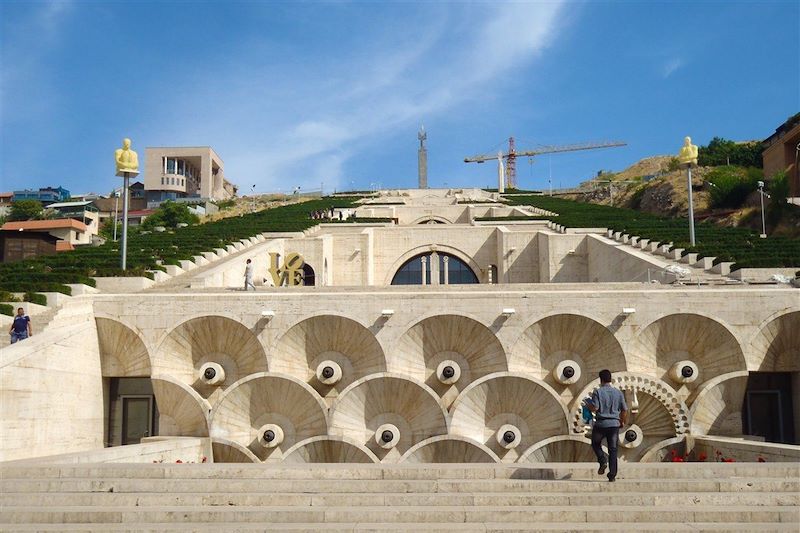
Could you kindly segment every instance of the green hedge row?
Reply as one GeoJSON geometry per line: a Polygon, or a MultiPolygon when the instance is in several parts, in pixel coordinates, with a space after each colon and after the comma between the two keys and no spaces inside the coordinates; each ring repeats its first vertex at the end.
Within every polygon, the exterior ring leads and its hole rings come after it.
{"type": "Polygon", "coordinates": [[[666,218],[634,210],[580,202],[546,196],[515,196],[508,199],[515,205],[531,205],[559,214],[555,217],[544,217],[566,227],[602,227],[664,243],[672,243],[672,248],[683,248],[685,253],[698,253],[700,257],[715,257],[717,262],[725,261],[735,263],[734,268],[770,268],[800,266],[800,239],[781,237],[760,238],[758,233],[748,228],[726,228],[707,223],[695,223],[696,246],[691,246],[689,239],[688,218],[666,218]]]}
{"type": "Polygon", "coordinates": [[[3,290],[0,290],[0,302],[14,302],[19,301],[11,292],[3,290]]]}
{"type": "Polygon", "coordinates": [[[360,218],[356,217],[351,217],[345,220],[336,220],[324,221],[324,223],[389,223],[393,222],[393,218],[371,217],[364,217],[360,218]]]}
{"type": "Polygon", "coordinates": [[[13,316],[14,316],[14,306],[10,304],[9,304],[4,303],[0,304],[0,314],[4,315],[13,316]]]}
{"type": "Polygon", "coordinates": [[[493,217],[475,217],[474,221],[521,221],[544,220],[550,220],[552,217],[540,216],[532,216],[516,215],[514,216],[509,216],[501,217],[503,216],[493,217]]]}
{"type": "Polygon", "coordinates": [[[0,289],[12,292],[53,292],[72,293],[66,283],[83,283],[94,286],[93,277],[120,276],[145,276],[151,270],[165,270],[165,265],[177,265],[180,260],[190,260],[194,256],[264,232],[300,232],[320,223],[309,216],[313,211],[334,208],[351,208],[359,197],[326,198],[293,204],[160,233],[133,233],[129,235],[126,272],[120,269],[120,242],[110,242],[98,247],[82,247],[75,250],[13,263],[0,263],[0,289]]]}
{"type": "Polygon", "coordinates": [[[32,292],[26,292],[23,297],[23,301],[45,306],[47,305],[47,299],[45,295],[32,292]]]}

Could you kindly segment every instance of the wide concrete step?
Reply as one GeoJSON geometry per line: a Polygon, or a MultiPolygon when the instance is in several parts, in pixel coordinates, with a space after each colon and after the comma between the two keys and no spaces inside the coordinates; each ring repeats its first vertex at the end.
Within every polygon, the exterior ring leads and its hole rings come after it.
{"type": "Polygon", "coordinates": [[[138,508],[126,506],[94,507],[31,506],[0,510],[0,523],[93,523],[184,523],[241,522],[260,523],[390,523],[403,522],[426,523],[484,523],[488,522],[519,523],[553,522],[562,521],[584,523],[710,522],[721,523],[800,523],[800,508],[781,506],[746,507],[740,506],[662,506],[654,508],[644,508],[636,506],[578,506],[562,505],[525,507],[421,506],[389,507],[384,506],[334,507],[252,506],[196,507],[167,506],[138,508]]]}
{"type": "MultiPolygon", "coordinates": [[[[544,465],[454,465],[431,464],[424,466],[319,464],[295,466],[240,464],[79,464],[31,466],[31,460],[22,465],[7,464],[0,467],[0,478],[74,478],[79,477],[138,478],[225,479],[320,480],[360,479],[365,480],[512,479],[596,479],[597,464],[593,463],[548,463],[544,465]]],[[[620,479],[705,479],[710,476],[717,477],[800,478],[800,463],[646,463],[624,464],[620,466],[620,479]]]]}
{"type": "Polygon", "coordinates": [[[617,483],[608,483],[593,464],[485,465],[305,465],[145,464],[33,465],[29,462],[0,465],[0,531],[266,531],[499,531],[800,531],[800,464],[623,464],[617,483]]]}
{"type": "Polygon", "coordinates": [[[130,506],[137,507],[160,506],[290,506],[307,507],[326,506],[330,507],[355,506],[552,506],[560,505],[693,506],[699,505],[786,506],[800,506],[800,492],[773,492],[753,493],[731,492],[668,492],[631,494],[620,492],[499,493],[359,493],[337,494],[281,493],[218,493],[212,494],[184,492],[163,494],[149,493],[90,492],[85,493],[8,493],[2,496],[2,504],[7,507],[28,506],[130,506]]]}
{"type": "MultiPolygon", "coordinates": [[[[146,492],[164,493],[179,492],[209,493],[254,492],[285,493],[359,493],[366,492],[405,493],[430,493],[541,492],[597,492],[602,479],[596,479],[551,481],[543,480],[498,480],[494,479],[434,480],[298,480],[218,479],[189,480],[181,479],[133,479],[129,478],[111,479],[68,478],[48,479],[0,479],[0,490],[3,494],[25,492],[113,492],[117,493],[146,492]]],[[[615,483],[603,483],[601,491],[633,493],[686,492],[800,492],[800,479],[778,479],[728,478],[724,479],[660,480],[620,479],[615,483]]]]}
{"type": "MultiPolygon", "coordinates": [[[[559,521],[550,523],[544,522],[533,524],[479,523],[472,524],[430,523],[419,524],[410,522],[361,524],[355,523],[322,524],[314,523],[250,524],[237,522],[206,524],[163,524],[141,523],[134,526],[130,524],[102,524],[102,528],[84,524],[0,524],[0,530],[5,532],[52,531],[88,532],[95,533],[99,530],[110,532],[123,531],[130,533],[150,533],[170,531],[214,532],[245,531],[284,531],[296,533],[316,533],[322,531],[328,533],[404,533],[408,531],[438,533],[444,533],[456,531],[468,533],[503,533],[523,531],[529,533],[550,532],[554,531],[565,532],[596,533],[620,532],[619,524],[591,524],[559,521]]],[[[666,532],[681,531],[704,532],[770,532],[797,531],[797,524],[776,522],[739,524],[725,523],[642,523],[635,526],[636,532],[666,532]]]]}

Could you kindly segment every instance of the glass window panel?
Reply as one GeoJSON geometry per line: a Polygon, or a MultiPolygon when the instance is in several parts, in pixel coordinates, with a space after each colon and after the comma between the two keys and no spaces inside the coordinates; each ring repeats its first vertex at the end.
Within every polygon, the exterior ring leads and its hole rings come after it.
{"type": "MultiPolygon", "coordinates": [[[[402,265],[393,278],[391,284],[394,285],[418,285],[422,284],[422,266],[421,257],[427,258],[426,269],[426,285],[431,283],[430,253],[424,253],[411,258],[402,265]]],[[[444,284],[444,257],[448,256],[448,284],[475,284],[479,283],[477,276],[467,264],[458,258],[450,254],[443,253],[439,253],[439,279],[440,283],[444,284]]]]}

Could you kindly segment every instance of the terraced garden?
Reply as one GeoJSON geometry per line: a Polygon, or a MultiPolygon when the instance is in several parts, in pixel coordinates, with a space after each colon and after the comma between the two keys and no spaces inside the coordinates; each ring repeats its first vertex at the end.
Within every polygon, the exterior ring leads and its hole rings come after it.
{"type": "Polygon", "coordinates": [[[508,198],[512,204],[534,206],[560,214],[550,219],[566,227],[603,227],[654,241],[673,244],[673,248],[683,248],[685,253],[698,253],[700,257],[716,257],[715,263],[734,262],[733,269],[748,268],[800,267],[800,240],[781,237],[760,238],[758,233],[748,228],[722,227],[706,223],[695,223],[696,246],[691,246],[689,241],[688,218],[665,218],[634,210],[580,202],[545,196],[512,196],[508,198]]]}
{"type": "Polygon", "coordinates": [[[180,260],[191,260],[192,256],[265,232],[283,232],[302,231],[319,223],[308,216],[311,211],[328,209],[332,206],[346,208],[353,206],[358,197],[337,197],[292,204],[268,210],[160,233],[141,234],[133,233],[129,236],[127,260],[128,270],[122,271],[119,266],[119,242],[110,242],[98,247],[84,247],[68,252],[17,262],[0,264],[0,291],[24,292],[28,301],[39,292],[58,292],[71,295],[69,284],[81,283],[91,286],[96,285],[93,277],[116,276],[146,276],[151,270],[165,270],[165,265],[178,265],[180,260]]]}

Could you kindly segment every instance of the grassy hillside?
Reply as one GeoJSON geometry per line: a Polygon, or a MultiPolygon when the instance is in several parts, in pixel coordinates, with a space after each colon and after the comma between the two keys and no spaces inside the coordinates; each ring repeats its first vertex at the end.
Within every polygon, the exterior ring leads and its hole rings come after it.
{"type": "Polygon", "coordinates": [[[75,250],[18,262],[0,264],[0,291],[33,293],[42,292],[59,292],[71,294],[67,283],[81,283],[94,286],[93,276],[145,276],[149,270],[165,270],[165,265],[178,265],[180,260],[191,260],[192,256],[218,248],[263,232],[302,231],[319,223],[308,216],[311,211],[334,207],[350,207],[358,197],[336,197],[291,204],[160,233],[134,233],[129,236],[126,272],[119,268],[120,251],[118,242],[110,242],[98,247],[82,247],[75,250]]]}
{"type": "Polygon", "coordinates": [[[745,228],[721,227],[715,224],[701,222],[696,225],[696,246],[692,247],[689,243],[688,218],[667,218],[636,210],[594,204],[547,196],[515,196],[509,198],[514,204],[535,206],[560,214],[550,218],[565,227],[603,227],[663,243],[673,243],[673,248],[685,248],[685,253],[696,252],[702,257],[716,257],[716,262],[735,262],[734,268],[800,267],[800,239],[782,237],[760,238],[758,232],[745,228]]]}

